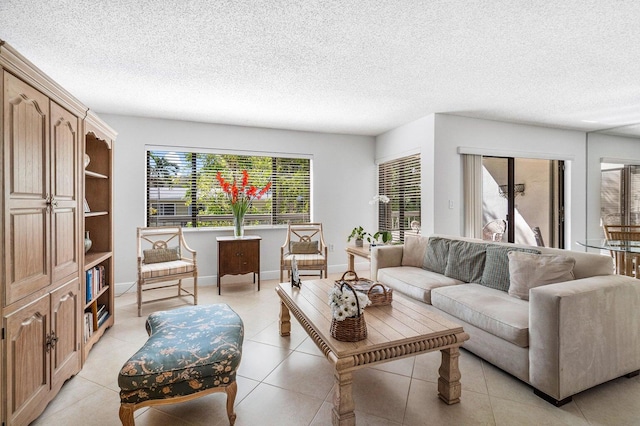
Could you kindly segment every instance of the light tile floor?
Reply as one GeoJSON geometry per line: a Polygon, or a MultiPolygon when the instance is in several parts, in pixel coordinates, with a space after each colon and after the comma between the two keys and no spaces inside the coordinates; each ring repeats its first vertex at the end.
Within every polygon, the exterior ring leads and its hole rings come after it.
{"type": "MultiPolygon", "coordinates": [[[[460,359],[463,392],[460,404],[447,406],[437,398],[437,370],[441,359],[438,351],[357,371],[354,375],[354,395],[358,425],[587,425],[640,425],[640,377],[617,379],[576,395],[571,403],[556,408],[535,396],[529,386],[463,349],[460,359]]],[[[291,337],[280,337],[278,331],[279,300],[274,290],[277,281],[263,281],[261,292],[250,284],[231,284],[223,287],[223,296],[218,296],[215,286],[200,286],[200,304],[227,303],[242,317],[245,327],[243,357],[238,374],[238,394],[236,400],[237,425],[265,426],[270,425],[330,425],[333,389],[333,375],[329,364],[293,317],[291,337]]],[[[135,294],[129,293],[116,298],[116,323],[93,349],[82,371],[66,383],[34,425],[120,425],[117,375],[122,365],[146,341],[145,318],[150,312],[185,305],[178,299],[145,305],[142,318],[137,317],[135,294]]],[[[227,425],[224,393],[218,393],[180,404],[141,409],[135,412],[137,425],[227,425]]]]}

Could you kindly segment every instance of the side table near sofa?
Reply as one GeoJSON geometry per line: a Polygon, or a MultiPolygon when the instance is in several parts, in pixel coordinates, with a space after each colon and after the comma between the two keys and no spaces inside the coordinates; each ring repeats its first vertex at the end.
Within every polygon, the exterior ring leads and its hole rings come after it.
{"type": "Polygon", "coordinates": [[[365,259],[370,260],[371,254],[371,247],[368,245],[363,245],[362,247],[358,247],[354,245],[353,246],[349,245],[345,250],[347,254],[348,261],[348,265],[347,270],[354,271],[355,265],[355,256],[361,257],[365,259]]]}

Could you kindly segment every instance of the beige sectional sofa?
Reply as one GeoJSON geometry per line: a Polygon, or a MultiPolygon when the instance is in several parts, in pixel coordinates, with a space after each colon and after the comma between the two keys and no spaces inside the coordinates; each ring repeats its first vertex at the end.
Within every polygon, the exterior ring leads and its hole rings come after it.
{"type": "Polygon", "coordinates": [[[594,386],[624,375],[633,376],[640,370],[640,280],[625,276],[613,275],[613,262],[610,256],[542,247],[533,247],[440,235],[428,237],[407,235],[404,244],[373,247],[371,255],[371,277],[400,293],[423,302],[442,315],[461,324],[471,337],[463,347],[531,385],[537,395],[558,406],[571,400],[572,395],[594,386]]]}

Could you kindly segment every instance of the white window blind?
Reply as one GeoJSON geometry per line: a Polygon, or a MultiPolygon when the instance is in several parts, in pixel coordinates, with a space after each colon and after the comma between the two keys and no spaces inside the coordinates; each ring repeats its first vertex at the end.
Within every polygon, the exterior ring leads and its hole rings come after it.
{"type": "Polygon", "coordinates": [[[379,203],[379,231],[391,231],[395,241],[404,241],[404,231],[412,231],[411,224],[415,221],[419,223],[421,219],[421,178],[420,155],[416,154],[379,164],[378,168],[379,174],[379,195],[385,195],[390,199],[389,203],[379,203]]]}
{"type": "Polygon", "coordinates": [[[233,182],[234,178],[240,183],[242,179],[242,171],[246,169],[249,174],[249,184],[261,189],[269,182],[273,183],[271,189],[259,199],[254,200],[245,219],[245,225],[300,223],[310,221],[310,158],[291,158],[271,156],[257,156],[160,150],[147,150],[147,226],[215,227],[232,226],[233,217],[229,200],[221,188],[216,176],[219,171],[226,181],[233,182]]]}

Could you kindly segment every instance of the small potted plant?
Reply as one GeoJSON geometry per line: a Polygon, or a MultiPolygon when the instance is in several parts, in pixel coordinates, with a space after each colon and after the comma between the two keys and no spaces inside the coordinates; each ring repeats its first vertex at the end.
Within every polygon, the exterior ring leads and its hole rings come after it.
{"type": "Polygon", "coordinates": [[[389,231],[378,231],[373,235],[373,239],[376,241],[381,240],[383,244],[386,244],[392,241],[392,233],[389,231]]]}
{"type": "Polygon", "coordinates": [[[363,240],[366,238],[371,239],[371,235],[367,232],[364,230],[362,226],[354,227],[351,233],[348,237],[347,242],[349,242],[353,239],[355,239],[355,243],[356,247],[362,247],[363,245],[363,240]]]}

